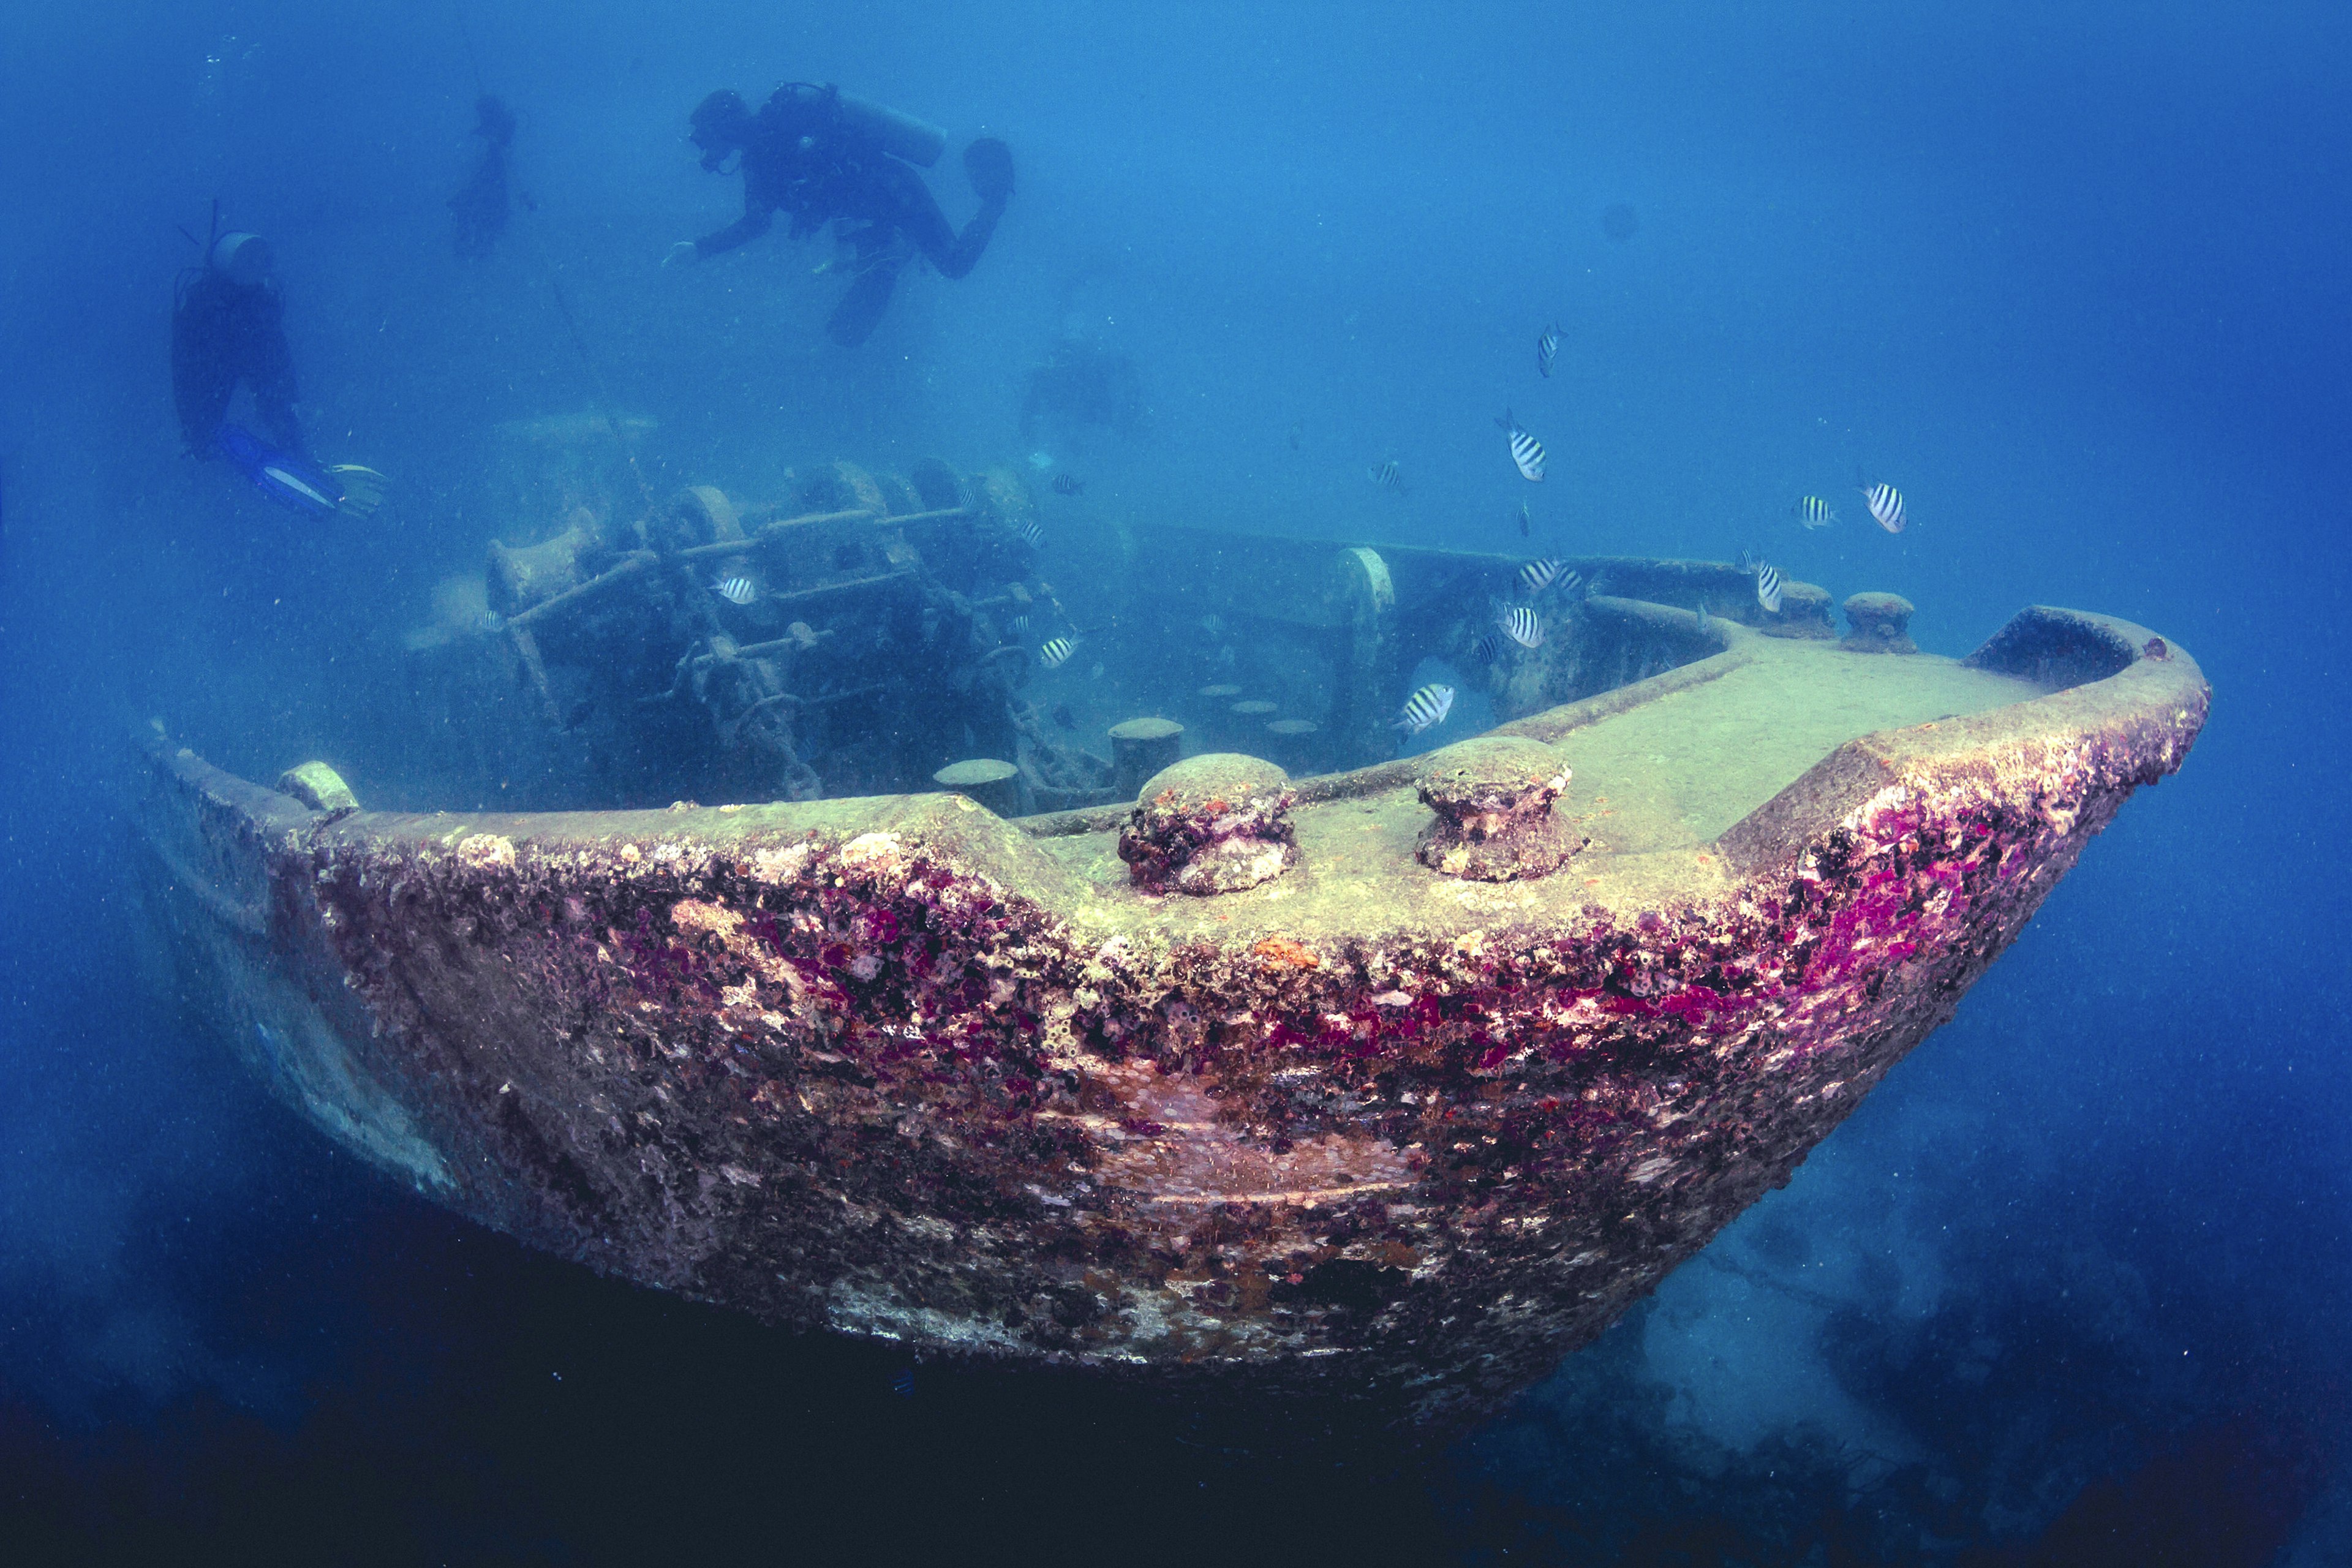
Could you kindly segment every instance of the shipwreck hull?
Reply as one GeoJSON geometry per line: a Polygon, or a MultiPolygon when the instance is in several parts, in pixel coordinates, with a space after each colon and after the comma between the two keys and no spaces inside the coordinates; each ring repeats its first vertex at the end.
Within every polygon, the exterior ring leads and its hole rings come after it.
{"type": "Polygon", "coordinates": [[[599,1270],[782,1321],[960,1352],[1080,1364],[1157,1382],[1334,1393],[1395,1422],[1447,1425],[1479,1414],[1592,1337],[1795,1165],[1958,1001],[2133,789],[2177,769],[2204,721],[2209,693],[2193,660],[2136,626],[2072,611],[2028,610],[1969,661],[1874,658],[1645,604],[1596,601],[1595,616],[1718,650],[1661,675],[1505,726],[1574,772],[1552,814],[1573,855],[1549,872],[1485,881],[1415,858],[1433,815],[1415,786],[1486,742],[1294,784],[1295,866],[1251,889],[1201,897],[1144,891],[1118,854],[1124,808],[1011,823],[951,794],[615,813],[393,816],[259,788],[160,742],[147,749],[132,808],[148,856],[148,899],[190,1005],[315,1122],[442,1205],[599,1270]]]}

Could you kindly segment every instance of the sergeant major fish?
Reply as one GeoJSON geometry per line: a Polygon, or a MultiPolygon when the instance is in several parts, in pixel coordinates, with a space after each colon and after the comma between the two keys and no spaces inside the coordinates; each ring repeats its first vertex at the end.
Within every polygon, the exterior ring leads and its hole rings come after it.
{"type": "Polygon", "coordinates": [[[1767,563],[1759,563],[1756,571],[1756,594],[1759,603],[1767,613],[1779,614],[1782,603],[1782,579],[1779,570],[1767,563]]]}
{"type": "Polygon", "coordinates": [[[1076,650],[1077,640],[1069,637],[1057,637],[1043,644],[1039,650],[1040,663],[1048,670],[1058,668],[1067,662],[1076,650]]]}
{"type": "Polygon", "coordinates": [[[757,597],[758,588],[747,575],[734,574],[713,583],[712,590],[729,602],[739,606],[748,605],[757,597]]]}
{"type": "Polygon", "coordinates": [[[1518,571],[1517,579],[1523,590],[1531,596],[1538,594],[1557,581],[1563,583],[1563,586],[1572,590],[1580,579],[1575,572],[1567,570],[1565,562],[1557,558],[1541,558],[1526,563],[1518,571]]]}
{"type": "Polygon", "coordinates": [[[1404,489],[1400,463],[1393,458],[1368,468],[1368,478],[1376,487],[1401,491],[1404,489]]]}
{"type": "Polygon", "coordinates": [[[1525,648],[1532,649],[1541,646],[1546,630],[1540,618],[1531,607],[1523,605],[1513,606],[1497,605],[1496,619],[1497,626],[1514,642],[1525,648]]]}
{"type": "Polygon", "coordinates": [[[1890,534],[1900,534],[1907,524],[1904,500],[1900,492],[1891,484],[1882,482],[1862,487],[1870,514],[1890,534]]]}
{"type": "Polygon", "coordinates": [[[1520,476],[1532,482],[1541,482],[1544,478],[1545,453],[1541,444],[1530,434],[1518,425],[1512,411],[1507,410],[1507,414],[1495,422],[1507,432],[1510,454],[1520,476]]]}
{"type": "Polygon", "coordinates": [[[1825,500],[1818,496],[1805,495],[1796,505],[1793,511],[1802,526],[1808,530],[1814,530],[1836,522],[1836,515],[1825,500]]]}
{"type": "Polygon", "coordinates": [[[1541,376],[1548,378],[1551,375],[1560,340],[1557,323],[1547,327],[1538,339],[1536,349],[1536,364],[1541,376]]]}
{"type": "Polygon", "coordinates": [[[1393,724],[1410,735],[1417,734],[1444,720],[1454,700],[1454,688],[1434,681],[1420,689],[1410,696],[1393,724]]]}

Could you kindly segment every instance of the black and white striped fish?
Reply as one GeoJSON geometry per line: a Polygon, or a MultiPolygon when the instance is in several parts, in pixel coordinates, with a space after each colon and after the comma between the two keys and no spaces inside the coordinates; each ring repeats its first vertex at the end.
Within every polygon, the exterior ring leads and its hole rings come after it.
{"type": "Polygon", "coordinates": [[[1754,576],[1760,563],[1748,549],[1744,548],[1738,553],[1736,563],[1736,569],[1743,574],[1754,576]]]}
{"type": "Polygon", "coordinates": [[[1545,629],[1542,620],[1528,605],[1507,605],[1498,604],[1496,607],[1496,623],[1498,628],[1514,642],[1526,648],[1532,649],[1540,646],[1544,640],[1545,629]]]}
{"type": "Polygon", "coordinates": [[[1478,662],[1490,665],[1497,661],[1501,656],[1504,646],[1503,639],[1497,631],[1491,629],[1483,632],[1472,647],[1472,657],[1478,662]]]}
{"type": "Polygon", "coordinates": [[[1449,711],[1455,696],[1454,689],[1442,683],[1432,683],[1418,689],[1410,696],[1393,724],[1410,735],[1418,733],[1443,721],[1449,711]]]}
{"type": "Polygon", "coordinates": [[[1540,375],[1547,378],[1551,375],[1560,342],[1559,330],[1556,323],[1546,328],[1538,340],[1536,347],[1536,364],[1540,375]]]}
{"type": "Polygon", "coordinates": [[[1567,570],[1565,562],[1556,558],[1542,558],[1526,563],[1518,571],[1517,579],[1523,590],[1532,597],[1566,575],[1568,587],[1573,588],[1578,574],[1567,570]]]}
{"type": "Polygon", "coordinates": [[[712,591],[729,602],[739,606],[748,605],[757,597],[758,590],[754,583],[747,575],[736,574],[720,579],[712,584],[712,591]]]}
{"type": "Polygon", "coordinates": [[[1838,519],[1825,499],[1817,496],[1807,495],[1800,499],[1794,509],[1794,514],[1804,528],[1813,530],[1834,523],[1838,519]]]}
{"type": "Polygon", "coordinates": [[[1545,453],[1541,444],[1530,434],[1518,425],[1512,411],[1507,410],[1507,414],[1495,422],[1507,432],[1510,454],[1520,476],[1532,482],[1540,482],[1544,478],[1545,453]]]}
{"type": "Polygon", "coordinates": [[[1397,460],[1391,459],[1368,468],[1368,478],[1376,487],[1401,491],[1403,488],[1401,466],[1397,460]]]}
{"type": "Polygon", "coordinates": [[[1045,542],[1045,537],[1041,527],[1034,518],[1024,516],[1014,526],[1014,531],[1019,538],[1033,549],[1042,548],[1045,542]]]}
{"type": "Polygon", "coordinates": [[[1030,617],[1025,614],[1013,616],[1010,623],[1010,627],[1015,637],[1025,640],[1031,629],[1030,617]]]}
{"type": "Polygon", "coordinates": [[[1077,648],[1077,639],[1068,637],[1057,637],[1045,642],[1039,649],[1040,663],[1048,670],[1058,668],[1069,660],[1077,648]]]}
{"type": "Polygon", "coordinates": [[[1767,613],[1779,614],[1782,602],[1782,578],[1778,569],[1766,563],[1759,563],[1756,571],[1756,593],[1759,603],[1767,613]]]}
{"type": "Polygon", "coordinates": [[[1900,534],[1907,524],[1904,500],[1900,492],[1891,484],[1882,482],[1862,487],[1872,517],[1889,533],[1900,534]]]}

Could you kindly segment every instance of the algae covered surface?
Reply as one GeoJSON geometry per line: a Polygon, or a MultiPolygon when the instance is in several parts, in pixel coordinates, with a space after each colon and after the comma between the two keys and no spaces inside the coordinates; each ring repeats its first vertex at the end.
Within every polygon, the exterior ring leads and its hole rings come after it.
{"type": "MultiPolygon", "coordinates": [[[[1228,932],[1237,920],[1269,926],[1300,940],[1345,938],[1375,911],[1465,929],[1500,918],[1570,918],[1587,902],[1612,909],[1719,890],[1722,872],[1709,847],[1721,835],[1844,743],[1868,734],[1977,714],[2042,695],[2033,683],[1927,655],[1891,658],[1851,654],[1822,642],[1752,637],[1709,678],[1662,683],[1659,694],[1574,725],[1551,743],[1575,776],[1554,810],[1587,843],[1565,869],[1538,881],[1477,887],[1425,871],[1412,861],[1415,839],[1431,817],[1410,782],[1301,806],[1296,814],[1300,864],[1264,888],[1209,901],[1153,898],[1148,921],[1172,934],[1228,932]]],[[[1109,832],[1041,837],[1039,847],[1110,911],[1135,897],[1109,832]]]]}

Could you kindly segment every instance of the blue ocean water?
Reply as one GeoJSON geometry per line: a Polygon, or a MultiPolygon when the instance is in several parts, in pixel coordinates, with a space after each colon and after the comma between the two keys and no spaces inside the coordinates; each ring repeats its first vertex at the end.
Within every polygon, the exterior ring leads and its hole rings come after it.
{"type": "MultiPolygon", "coordinates": [[[[120,5],[0,16],[0,1561],[513,1563],[1258,1560],[1611,1563],[2329,1564],[2352,1561],[2346,958],[2347,653],[2352,15],[2325,5],[1186,6],[877,5],[818,14],[739,4],[120,5]],[[656,418],[678,476],[751,487],[809,456],[1018,461],[1021,374],[1072,331],[1137,363],[1151,422],[1056,454],[1135,519],[1509,551],[1529,499],[1538,549],[1719,557],[1760,547],[1795,578],[1911,597],[1923,647],[1961,654],[2030,602],[2119,613],[2192,651],[2216,688],[2212,721],[2180,775],[2134,801],[1961,1008],[1800,1171],[1598,1343],[1458,1447],[1410,1466],[1260,1460],[1104,1394],[929,1364],[806,1338],[589,1277],[429,1209],[328,1145],[181,1025],[129,941],[121,735],[153,716],[224,766],[271,777],[397,700],[397,633],[492,530],[472,507],[488,426],[610,401],[656,418]],[[827,79],[1014,150],[1020,188],[970,278],[914,277],[863,348],[824,342],[834,290],[782,233],[682,273],[661,256],[733,216],[739,185],[697,170],[685,115],[709,89],[827,79]],[[394,476],[396,498],[372,523],[308,524],[180,452],[165,365],[173,283],[213,202],[274,244],[313,446],[394,476]],[[452,258],[448,213],[481,89],[515,107],[518,214],[487,260],[452,258]],[[1508,406],[1550,450],[1539,490],[1502,465],[1493,419],[1508,406]],[[1854,473],[1901,482],[1915,522],[1897,538],[1867,525],[1854,473]],[[1841,525],[1806,534],[1787,511],[1809,489],[1840,498],[1841,525]],[[1533,376],[1534,336],[1559,322],[1559,372],[1533,376]],[[1399,495],[1364,478],[1391,458],[1412,479],[1399,495]]],[[[951,158],[931,178],[952,219],[971,208],[951,158]]]]}

